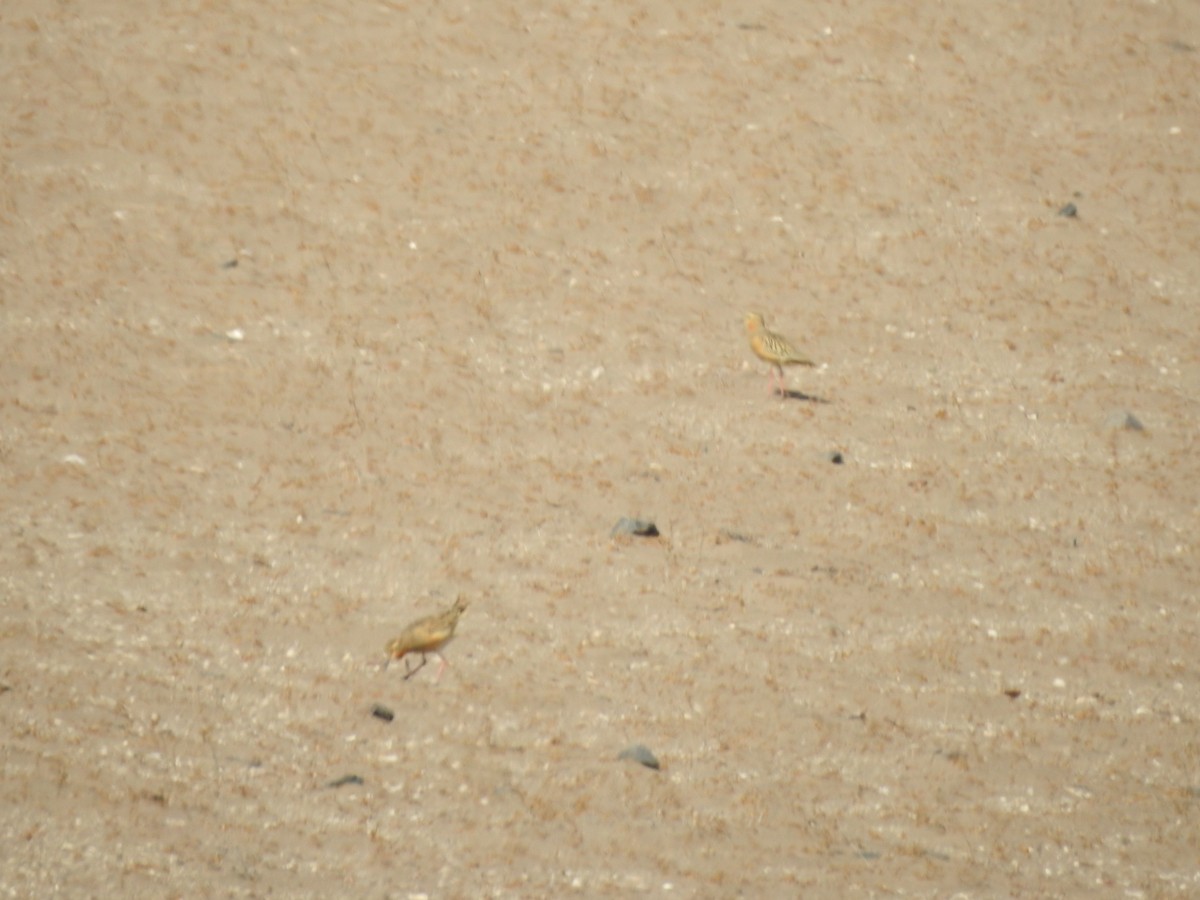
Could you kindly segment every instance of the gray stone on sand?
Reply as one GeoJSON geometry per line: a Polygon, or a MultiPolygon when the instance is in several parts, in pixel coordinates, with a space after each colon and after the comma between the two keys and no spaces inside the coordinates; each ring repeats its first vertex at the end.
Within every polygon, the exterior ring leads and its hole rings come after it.
{"type": "Polygon", "coordinates": [[[632,535],[650,537],[658,536],[659,532],[655,524],[651,521],[622,517],[615,525],[610,533],[610,537],[615,537],[619,535],[632,535]]]}
{"type": "Polygon", "coordinates": [[[1144,425],[1134,414],[1126,410],[1120,410],[1112,413],[1106,418],[1105,423],[1107,428],[1116,430],[1121,429],[1136,431],[1144,431],[1144,425]]]}
{"type": "Polygon", "coordinates": [[[653,753],[644,744],[635,744],[625,749],[618,754],[618,759],[623,760],[631,760],[639,763],[644,766],[657,770],[661,769],[659,761],[653,753]]]}

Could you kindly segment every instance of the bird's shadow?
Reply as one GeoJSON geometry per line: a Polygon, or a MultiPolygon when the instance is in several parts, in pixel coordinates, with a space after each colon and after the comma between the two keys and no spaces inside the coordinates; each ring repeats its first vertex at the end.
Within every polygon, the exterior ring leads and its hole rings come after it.
{"type": "Polygon", "coordinates": [[[815,404],[828,405],[831,401],[822,397],[814,395],[810,395],[798,390],[787,389],[781,399],[802,401],[815,404]]]}

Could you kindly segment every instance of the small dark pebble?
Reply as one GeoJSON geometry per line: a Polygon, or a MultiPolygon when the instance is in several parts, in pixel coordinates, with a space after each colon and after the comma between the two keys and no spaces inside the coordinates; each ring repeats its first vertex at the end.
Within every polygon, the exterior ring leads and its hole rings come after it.
{"type": "Polygon", "coordinates": [[[239,264],[237,259],[235,258],[222,263],[221,268],[226,270],[236,268],[239,264]]]}
{"type": "Polygon", "coordinates": [[[371,713],[374,717],[390,722],[394,720],[394,714],[391,709],[381,704],[376,704],[372,706],[371,713]]]}
{"type": "Polygon", "coordinates": [[[659,532],[655,524],[651,521],[622,517],[615,525],[610,533],[610,538],[621,534],[634,535],[648,537],[659,537],[659,532]]]}
{"type": "Polygon", "coordinates": [[[1110,414],[1107,418],[1105,424],[1111,429],[1122,429],[1141,432],[1144,431],[1144,425],[1135,415],[1127,411],[1117,411],[1110,414]]]}
{"type": "Polygon", "coordinates": [[[1058,215],[1060,216],[1072,218],[1077,217],[1078,211],[1076,205],[1073,203],[1068,203],[1058,210],[1058,215]]]}
{"type": "Polygon", "coordinates": [[[360,785],[364,784],[364,780],[360,776],[353,774],[349,774],[328,783],[328,788],[339,788],[348,785],[360,785]]]}
{"type": "Polygon", "coordinates": [[[645,745],[637,744],[629,747],[620,752],[617,759],[622,760],[628,759],[637,762],[646,767],[659,770],[660,766],[659,760],[655,756],[645,745]]]}
{"type": "Polygon", "coordinates": [[[1022,692],[1018,689],[1007,689],[1003,692],[1008,698],[1014,700],[1020,697],[1022,692]]]}
{"type": "Polygon", "coordinates": [[[829,458],[830,462],[836,465],[842,465],[844,462],[843,454],[839,451],[835,451],[830,454],[829,458]]]}

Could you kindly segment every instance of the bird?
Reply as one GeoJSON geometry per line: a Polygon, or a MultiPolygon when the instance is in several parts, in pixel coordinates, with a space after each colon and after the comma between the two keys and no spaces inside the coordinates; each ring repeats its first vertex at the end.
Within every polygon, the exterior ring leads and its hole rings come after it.
{"type": "Polygon", "coordinates": [[[779,392],[782,399],[787,396],[784,384],[783,366],[792,365],[815,366],[814,362],[798,353],[787,340],[766,328],[764,317],[760,313],[748,312],[744,320],[752,351],[760,358],[771,365],[769,376],[771,384],[770,391],[774,393],[776,376],[779,383],[779,392]]]}
{"type": "Polygon", "coordinates": [[[421,653],[422,662],[410,670],[406,661],[405,681],[416,674],[427,662],[429,653],[437,656],[440,662],[435,682],[439,680],[448,663],[441,652],[454,636],[458,620],[469,603],[460,595],[452,606],[439,613],[418,619],[409,624],[399,636],[388,642],[385,648],[387,659],[384,664],[385,669],[393,659],[397,660],[409,653],[421,653]]]}

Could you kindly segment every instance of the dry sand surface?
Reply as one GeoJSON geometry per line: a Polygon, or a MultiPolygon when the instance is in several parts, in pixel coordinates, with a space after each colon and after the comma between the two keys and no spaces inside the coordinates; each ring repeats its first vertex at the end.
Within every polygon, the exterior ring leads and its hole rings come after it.
{"type": "Polygon", "coordinates": [[[981,897],[1196,897],[1200,884],[1200,6],[1191,0],[1039,2],[195,3],[5,1],[1,11],[0,492],[0,896],[25,897],[981,897]],[[387,639],[462,594],[470,600],[441,678],[380,667],[387,639]],[[755,309],[820,365],[788,371],[790,397],[768,397],[767,368],[749,353],[741,317],[755,309]],[[654,520],[659,537],[610,538],[624,515],[654,520]],[[616,756],[637,742],[658,755],[658,772],[616,756]]]}

